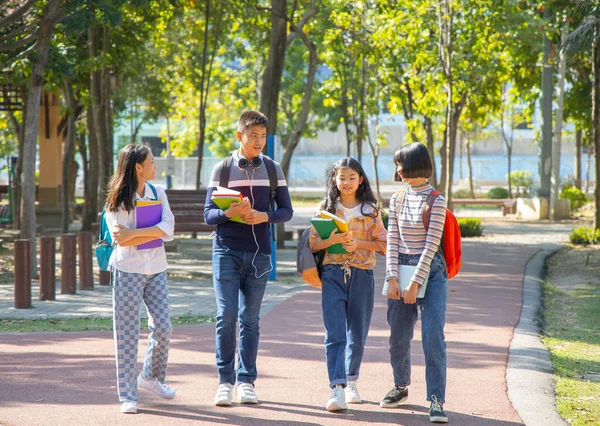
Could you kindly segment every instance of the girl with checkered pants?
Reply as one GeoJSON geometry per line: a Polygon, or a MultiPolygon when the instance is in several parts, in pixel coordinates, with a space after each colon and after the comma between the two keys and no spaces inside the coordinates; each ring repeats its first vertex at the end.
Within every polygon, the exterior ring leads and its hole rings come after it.
{"type": "Polygon", "coordinates": [[[113,286],[113,313],[118,395],[123,413],[137,413],[137,388],[146,389],[165,399],[174,399],[175,391],[165,383],[171,327],[166,273],[167,265],[166,255],[162,241],[173,240],[174,220],[164,189],[159,186],[153,186],[147,182],[155,179],[157,169],[150,147],[146,145],[129,144],[119,153],[117,169],[109,184],[106,205],[106,221],[115,245],[109,261],[113,286]],[[160,222],[153,226],[136,229],[136,206],[141,200],[149,204],[160,202],[162,211],[160,222]],[[149,334],[145,358],[141,372],[137,376],[137,359],[140,324],[139,312],[142,301],[147,309],[149,334]],[[151,248],[137,247],[152,241],[151,248]]]}

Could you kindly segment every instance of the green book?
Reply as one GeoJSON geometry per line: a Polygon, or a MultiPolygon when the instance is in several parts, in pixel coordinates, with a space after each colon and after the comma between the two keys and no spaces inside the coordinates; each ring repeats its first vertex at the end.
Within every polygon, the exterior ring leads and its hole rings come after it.
{"type": "MultiPolygon", "coordinates": [[[[242,195],[237,191],[222,189],[213,192],[211,199],[221,210],[227,210],[233,202],[239,202],[243,201],[242,195]]],[[[246,224],[240,216],[236,216],[229,219],[231,221],[246,224]]]]}
{"type": "MultiPolygon", "coordinates": [[[[319,235],[320,239],[329,239],[331,232],[335,229],[339,230],[333,219],[316,218],[316,217],[310,220],[319,235]]],[[[348,253],[343,247],[341,243],[339,243],[331,246],[326,249],[328,253],[335,254],[344,254],[348,253]]]]}

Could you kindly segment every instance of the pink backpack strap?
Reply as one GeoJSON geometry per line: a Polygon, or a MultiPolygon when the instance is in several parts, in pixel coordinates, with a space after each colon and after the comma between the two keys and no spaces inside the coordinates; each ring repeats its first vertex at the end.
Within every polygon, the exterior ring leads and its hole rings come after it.
{"type": "Polygon", "coordinates": [[[406,190],[404,189],[399,191],[395,194],[396,200],[396,213],[398,217],[400,210],[400,209],[403,204],[406,192],[406,190]]]}

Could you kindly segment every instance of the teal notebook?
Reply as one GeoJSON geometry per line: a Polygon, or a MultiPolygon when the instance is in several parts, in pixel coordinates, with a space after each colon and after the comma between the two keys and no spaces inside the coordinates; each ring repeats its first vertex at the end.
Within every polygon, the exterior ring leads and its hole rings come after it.
{"type": "MultiPolygon", "coordinates": [[[[319,235],[320,239],[328,239],[331,233],[334,229],[338,229],[333,219],[328,219],[320,218],[314,217],[316,218],[311,218],[311,223],[314,227],[319,235]]],[[[348,252],[343,248],[342,244],[338,243],[331,246],[326,249],[328,253],[335,254],[347,254],[348,252]]]]}

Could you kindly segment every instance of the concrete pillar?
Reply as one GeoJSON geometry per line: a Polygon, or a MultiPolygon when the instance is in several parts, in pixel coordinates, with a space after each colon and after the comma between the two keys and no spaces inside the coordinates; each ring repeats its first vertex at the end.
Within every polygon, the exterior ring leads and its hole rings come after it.
{"type": "Polygon", "coordinates": [[[63,142],[62,138],[58,133],[58,128],[61,118],[60,114],[61,104],[59,92],[53,93],[43,92],[41,101],[42,105],[39,120],[39,175],[37,221],[43,227],[60,228],[62,212],[61,207],[62,161],[62,148],[63,142]]]}

